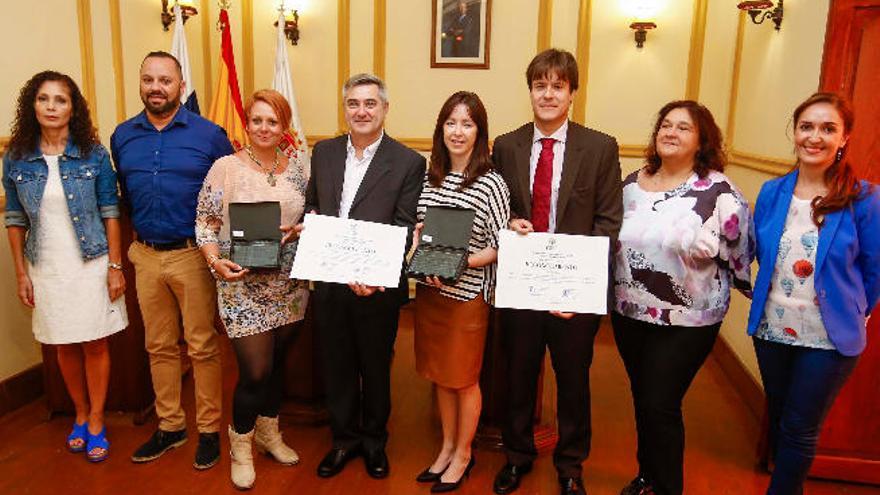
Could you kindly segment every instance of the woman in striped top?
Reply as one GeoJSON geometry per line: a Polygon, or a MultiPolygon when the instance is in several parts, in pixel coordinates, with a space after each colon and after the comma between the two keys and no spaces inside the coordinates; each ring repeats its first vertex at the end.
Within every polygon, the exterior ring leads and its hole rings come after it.
{"type": "MultiPolygon", "coordinates": [[[[434,133],[430,164],[418,206],[418,218],[422,222],[427,206],[449,206],[472,209],[475,214],[469,245],[468,268],[454,285],[444,285],[434,276],[418,284],[416,297],[415,346],[417,372],[436,384],[437,397],[443,432],[443,445],[433,464],[416,478],[421,482],[434,482],[432,492],[455,491],[474,463],[471,448],[481,409],[479,378],[488,323],[489,305],[493,298],[499,229],[507,225],[509,217],[509,192],[501,176],[494,171],[489,152],[486,109],[476,94],[468,92],[458,92],[449,97],[440,111],[434,133]]],[[[416,225],[414,242],[417,246],[422,223],[416,225]]]]}

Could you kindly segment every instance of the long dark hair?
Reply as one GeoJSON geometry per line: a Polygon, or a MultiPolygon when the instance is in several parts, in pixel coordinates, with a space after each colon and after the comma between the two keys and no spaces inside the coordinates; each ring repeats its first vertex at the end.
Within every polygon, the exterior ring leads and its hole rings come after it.
{"type": "Polygon", "coordinates": [[[467,108],[470,117],[477,126],[477,136],[469,162],[464,172],[465,179],[461,186],[462,190],[474,182],[481,176],[494,168],[489,151],[488,140],[488,121],[486,109],[480,99],[475,93],[464,91],[459,91],[450,96],[443,105],[438,116],[433,136],[433,142],[428,175],[429,184],[438,188],[452,168],[448,150],[444,142],[444,124],[456,107],[461,104],[467,108]]]}
{"type": "MultiPolygon", "coordinates": [[[[826,214],[846,208],[862,194],[863,188],[847,158],[847,145],[839,149],[834,163],[825,170],[824,178],[829,190],[828,195],[815,197],[812,201],[812,219],[815,225],[822,226],[826,214]]],[[[826,92],[819,92],[813,94],[795,108],[792,118],[792,124],[796,130],[800,115],[810,106],[820,103],[827,103],[834,107],[842,119],[844,127],[843,131],[844,137],[851,134],[855,121],[854,113],[848,100],[839,94],[826,92]]]]}
{"type": "Polygon", "coordinates": [[[669,112],[680,107],[687,110],[695,125],[699,140],[699,146],[694,159],[694,170],[701,179],[706,177],[710,170],[723,171],[727,163],[727,159],[724,151],[722,134],[711,113],[704,105],[692,100],[678,100],[665,104],[658,113],[648,145],[645,152],[646,164],[645,170],[649,175],[653,175],[659,170],[662,161],[656,150],[656,139],[663,121],[669,112]]]}
{"type": "Polygon", "coordinates": [[[43,84],[48,81],[55,81],[60,82],[67,86],[72,104],[72,114],[68,125],[69,129],[69,138],[79,149],[81,153],[87,154],[100,142],[97,132],[92,123],[87,102],[74,81],[68,75],[53,71],[43,71],[33,76],[24,86],[21,90],[16,105],[16,115],[11,127],[11,136],[8,146],[8,152],[12,158],[21,158],[27,154],[33,152],[38,146],[41,133],[40,125],[36,117],[35,105],[37,93],[43,84]]]}

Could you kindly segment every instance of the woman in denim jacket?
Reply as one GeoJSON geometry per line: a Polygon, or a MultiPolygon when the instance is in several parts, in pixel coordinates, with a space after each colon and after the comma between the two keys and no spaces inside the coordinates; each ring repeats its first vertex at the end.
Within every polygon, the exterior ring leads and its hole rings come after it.
{"type": "Polygon", "coordinates": [[[67,448],[73,452],[86,452],[89,460],[95,462],[105,459],[109,451],[103,413],[109,378],[110,364],[107,336],[125,328],[128,323],[124,299],[125,281],[122,273],[119,216],[116,179],[107,151],[100,143],[90,119],[87,104],[76,84],[66,75],[51,71],[37,74],[26,83],[19,96],[8,149],[3,159],[3,185],[6,196],[5,220],[17,279],[18,295],[22,303],[33,309],[33,331],[38,342],[56,345],[58,363],[76,410],[75,424],[67,440],[67,448]]]}

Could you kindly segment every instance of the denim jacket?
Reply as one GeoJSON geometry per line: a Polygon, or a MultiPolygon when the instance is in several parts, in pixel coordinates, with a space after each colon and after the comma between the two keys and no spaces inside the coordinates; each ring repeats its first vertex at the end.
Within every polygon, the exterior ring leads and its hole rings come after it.
{"type": "MultiPolygon", "coordinates": [[[[116,174],[111,165],[108,151],[102,145],[96,145],[90,153],[84,156],[77,147],[70,140],[59,160],[59,169],[71,219],[80,246],[82,258],[86,260],[95,258],[109,252],[103,218],[119,218],[119,212],[116,174]]],[[[13,159],[8,152],[3,158],[3,169],[2,182],[6,196],[5,227],[23,227],[28,229],[24,254],[31,263],[36,264],[39,250],[39,236],[34,234],[40,227],[39,211],[48,176],[48,167],[41,150],[37,149],[23,157],[13,159]]]]}

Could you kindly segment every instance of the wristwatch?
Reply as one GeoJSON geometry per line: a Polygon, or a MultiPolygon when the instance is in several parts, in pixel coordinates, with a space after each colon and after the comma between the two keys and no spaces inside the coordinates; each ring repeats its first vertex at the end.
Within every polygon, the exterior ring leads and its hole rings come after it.
{"type": "Polygon", "coordinates": [[[124,269],[122,265],[123,264],[110,262],[109,264],[108,262],[108,267],[109,269],[120,270],[120,271],[124,269]]]}

